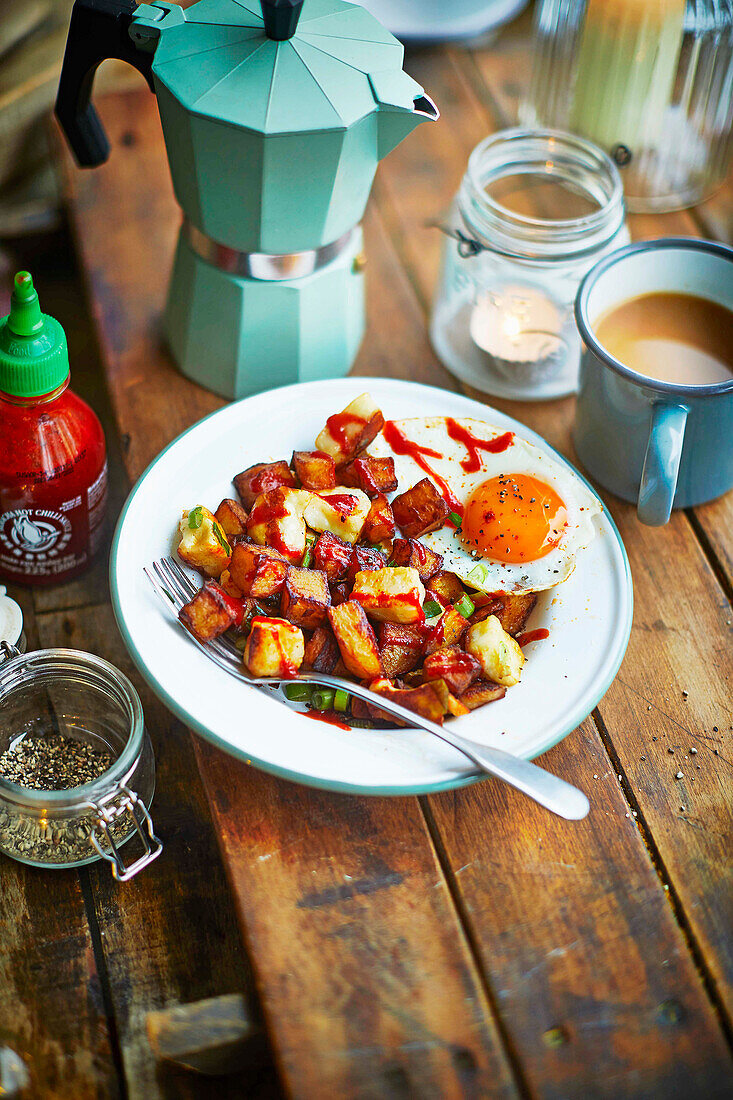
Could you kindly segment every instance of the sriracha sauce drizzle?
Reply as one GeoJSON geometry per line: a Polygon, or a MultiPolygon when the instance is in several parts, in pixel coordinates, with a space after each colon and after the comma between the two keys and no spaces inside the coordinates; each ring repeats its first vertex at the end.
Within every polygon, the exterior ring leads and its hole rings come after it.
{"type": "Polygon", "coordinates": [[[549,637],[549,630],[546,628],[539,628],[534,630],[522,633],[515,638],[520,647],[522,647],[536,640],[543,640],[549,637]]]}
{"type": "Polygon", "coordinates": [[[392,420],[384,424],[383,433],[385,439],[395,454],[409,456],[426,473],[432,478],[449,508],[459,516],[463,515],[463,507],[453,494],[448,485],[440,475],[436,473],[427,461],[426,457],[439,458],[444,457],[441,453],[431,448],[409,441],[392,420]]]}
{"type": "Polygon", "coordinates": [[[461,461],[460,465],[465,472],[477,472],[481,467],[480,450],[492,453],[501,453],[513,444],[514,434],[511,430],[488,441],[477,437],[453,418],[447,417],[446,422],[449,437],[465,446],[468,452],[467,457],[461,461]]]}

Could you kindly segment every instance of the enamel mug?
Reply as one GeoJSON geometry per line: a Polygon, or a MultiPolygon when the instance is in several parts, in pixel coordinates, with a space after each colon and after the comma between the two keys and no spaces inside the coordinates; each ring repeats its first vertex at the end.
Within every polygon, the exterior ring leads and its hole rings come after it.
{"type": "Polygon", "coordinates": [[[733,487],[733,379],[706,385],[675,384],[643,376],[610,355],[595,338],[594,326],[601,317],[631,298],[657,292],[679,293],[709,299],[733,310],[733,249],[717,243],[693,239],[669,238],[633,244],[612,253],[592,268],[581,283],[575,303],[576,321],[585,346],[582,357],[574,433],[575,446],[580,461],[599,483],[624,500],[637,502],[638,517],[643,523],[657,527],[667,522],[672,509],[698,505],[717,497],[733,487]]]}

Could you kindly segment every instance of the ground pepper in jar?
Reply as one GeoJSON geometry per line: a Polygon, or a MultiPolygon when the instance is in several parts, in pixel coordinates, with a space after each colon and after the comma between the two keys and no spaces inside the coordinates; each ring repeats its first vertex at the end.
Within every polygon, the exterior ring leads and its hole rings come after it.
{"type": "Polygon", "coordinates": [[[70,377],[65,331],[55,319],[42,313],[30,273],[21,271],[15,276],[10,315],[0,321],[0,576],[37,587],[67,581],[84,570],[101,544],[106,508],[107,486],[106,447],[102,428],[92,409],[68,388],[70,377]]]}

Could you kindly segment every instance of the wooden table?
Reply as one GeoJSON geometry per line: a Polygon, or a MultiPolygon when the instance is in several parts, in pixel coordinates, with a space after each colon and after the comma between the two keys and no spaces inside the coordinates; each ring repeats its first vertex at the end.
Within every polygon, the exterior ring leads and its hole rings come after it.
{"type": "MultiPolygon", "coordinates": [[[[134,672],[113,624],[103,562],[84,579],[53,591],[20,594],[33,644],[72,646],[100,653],[128,671],[141,690],[159,765],[154,817],[165,844],[164,857],[127,886],[116,886],[105,867],[43,874],[3,859],[0,899],[0,1043],[23,1055],[33,1080],[29,1095],[46,1098],[292,1096],[380,1097],[715,1098],[729,1095],[733,1000],[731,921],[731,662],[733,571],[733,493],[707,507],[676,513],[664,530],[641,527],[631,506],[607,500],[632,560],[636,606],[630,646],[619,676],[595,712],[541,762],[588,792],[593,810],[582,823],[563,823],[495,781],[425,798],[359,798],[308,790],[245,767],[192,736],[157,703],[134,672]],[[150,1009],[240,991],[268,1037],[245,1069],[218,1080],[157,1068],[145,1037],[145,1015],[150,1009]]],[[[55,311],[70,327],[75,381],[103,416],[109,442],[115,512],[145,466],[171,438],[223,402],[177,375],[160,343],[159,320],[180,212],[173,201],[154,98],[143,90],[100,103],[114,153],[104,169],[82,173],[65,164],[69,209],[91,321],[87,323],[77,285],[55,282],[55,311]],[[97,374],[94,332],[104,371],[97,374]]],[[[442,122],[421,127],[382,163],[367,215],[369,328],[355,371],[458,388],[428,347],[425,321],[438,263],[440,235],[424,226],[446,207],[474,144],[512,119],[526,64],[526,24],[521,21],[486,49],[430,49],[410,56],[407,67],[441,106],[442,122]]],[[[733,200],[730,187],[693,212],[630,219],[634,236],[726,236],[733,200]]],[[[495,402],[569,454],[573,399],[537,405],[495,402]]]]}

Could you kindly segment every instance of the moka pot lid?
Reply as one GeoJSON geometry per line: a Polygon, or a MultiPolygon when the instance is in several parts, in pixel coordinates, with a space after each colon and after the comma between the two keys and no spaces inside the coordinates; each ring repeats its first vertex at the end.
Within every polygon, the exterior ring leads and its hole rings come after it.
{"type": "Polygon", "coordinates": [[[401,99],[407,90],[412,98],[420,95],[423,90],[402,71],[403,46],[362,7],[336,0],[305,0],[293,35],[278,41],[267,33],[259,0],[202,0],[185,10],[163,3],[139,7],[130,31],[134,40],[140,23],[157,38],[152,73],[189,112],[268,135],[345,129],[377,108],[383,91],[399,80],[401,99]]]}

